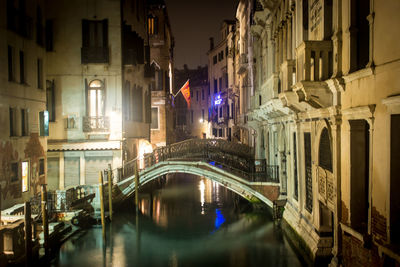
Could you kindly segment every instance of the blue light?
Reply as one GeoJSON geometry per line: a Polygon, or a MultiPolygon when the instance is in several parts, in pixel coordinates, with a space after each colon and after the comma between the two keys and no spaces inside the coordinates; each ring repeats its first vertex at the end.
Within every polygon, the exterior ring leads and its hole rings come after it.
{"type": "Polygon", "coordinates": [[[220,94],[218,94],[217,97],[214,102],[216,106],[217,105],[219,105],[223,102],[222,101],[220,94]]]}
{"type": "Polygon", "coordinates": [[[216,209],[216,215],[215,226],[215,230],[217,230],[225,221],[225,219],[222,214],[220,210],[218,209],[216,209]]]}

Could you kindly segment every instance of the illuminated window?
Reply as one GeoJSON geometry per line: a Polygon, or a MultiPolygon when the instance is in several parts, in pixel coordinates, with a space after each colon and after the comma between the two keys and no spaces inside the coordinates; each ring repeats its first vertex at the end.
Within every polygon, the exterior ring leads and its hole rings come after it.
{"type": "Polygon", "coordinates": [[[100,117],[104,116],[104,87],[103,83],[99,80],[94,80],[89,83],[88,94],[88,113],[90,117],[100,117]]]}
{"type": "Polygon", "coordinates": [[[22,183],[22,192],[26,192],[29,191],[29,162],[27,161],[23,161],[21,164],[22,183]]]}
{"type": "Polygon", "coordinates": [[[39,112],[39,119],[40,129],[39,127],[40,132],[40,136],[49,136],[49,118],[48,111],[43,111],[39,112]]]}
{"type": "Polygon", "coordinates": [[[149,16],[148,19],[148,32],[151,36],[152,35],[158,34],[158,18],[153,16],[149,16]]]}

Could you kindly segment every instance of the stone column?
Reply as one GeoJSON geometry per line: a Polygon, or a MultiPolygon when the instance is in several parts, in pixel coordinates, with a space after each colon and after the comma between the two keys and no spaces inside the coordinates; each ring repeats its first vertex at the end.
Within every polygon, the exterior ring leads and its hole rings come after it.
{"type": "Polygon", "coordinates": [[[332,152],[333,174],[334,178],[336,177],[333,182],[335,187],[334,191],[336,194],[333,200],[334,204],[334,212],[333,216],[334,220],[333,225],[333,246],[332,253],[334,256],[331,263],[339,263],[339,258],[341,254],[341,230],[340,226],[341,210],[341,141],[341,126],[342,120],[341,115],[335,115],[331,117],[331,122],[332,146],[332,152]]]}

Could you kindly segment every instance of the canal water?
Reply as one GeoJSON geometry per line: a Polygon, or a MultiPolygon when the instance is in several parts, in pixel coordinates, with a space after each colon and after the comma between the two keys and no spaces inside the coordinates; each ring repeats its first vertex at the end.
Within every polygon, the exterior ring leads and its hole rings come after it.
{"type": "Polygon", "coordinates": [[[267,211],[239,213],[237,208],[238,196],[216,183],[204,178],[188,175],[174,175],[164,178],[162,185],[158,182],[152,185],[148,185],[140,195],[140,204],[141,214],[136,216],[133,207],[133,202],[125,203],[126,208],[114,215],[114,220],[107,228],[107,241],[103,244],[101,228],[95,227],[78,236],[74,236],[62,245],[56,259],[50,264],[54,266],[119,266],[225,266],[302,266],[298,258],[279,229],[273,222],[267,211]]]}

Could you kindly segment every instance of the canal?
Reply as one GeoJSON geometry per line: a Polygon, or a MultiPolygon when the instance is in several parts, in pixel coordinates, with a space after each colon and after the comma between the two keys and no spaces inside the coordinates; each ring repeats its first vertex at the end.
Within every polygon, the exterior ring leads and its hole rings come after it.
{"type": "Polygon", "coordinates": [[[62,245],[56,259],[52,261],[51,266],[172,266],[294,266],[303,266],[277,226],[273,222],[271,217],[266,211],[258,212],[244,211],[243,205],[237,205],[239,197],[230,191],[207,179],[188,175],[171,175],[162,180],[146,186],[140,195],[140,206],[141,214],[136,216],[133,207],[133,201],[125,203],[126,207],[114,215],[114,220],[107,228],[107,240],[105,245],[102,240],[101,228],[94,227],[70,239],[62,245]]]}

